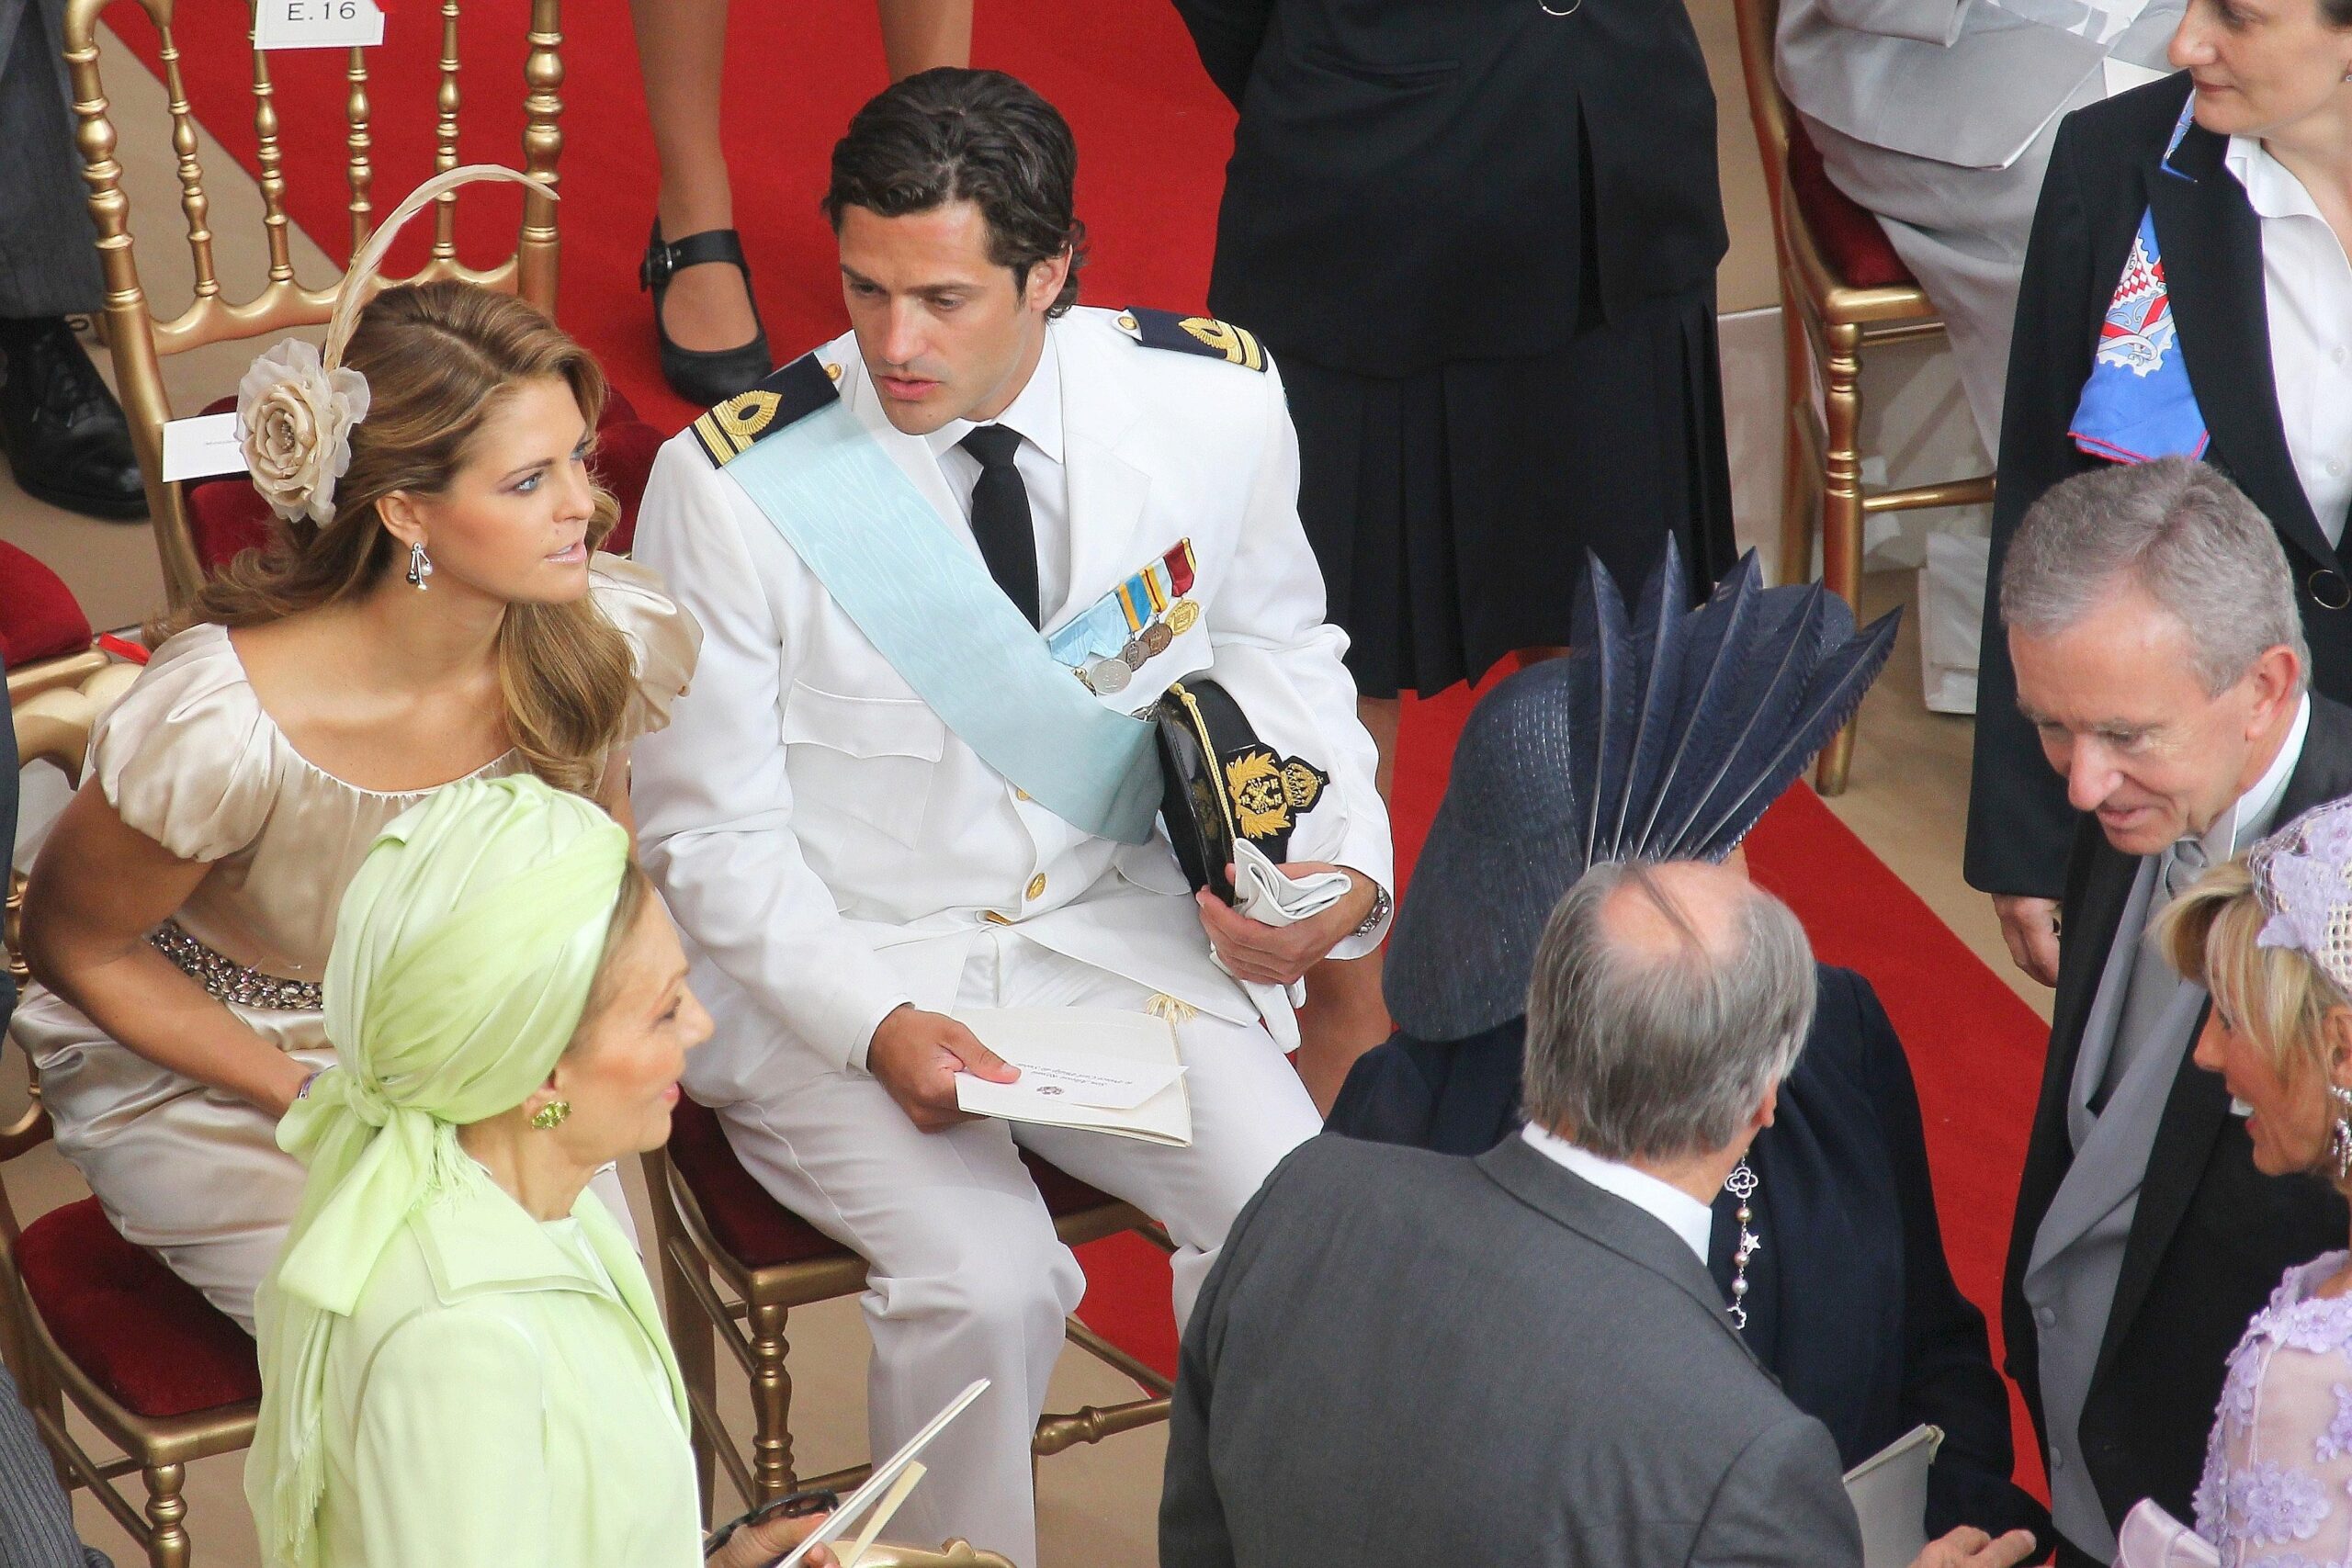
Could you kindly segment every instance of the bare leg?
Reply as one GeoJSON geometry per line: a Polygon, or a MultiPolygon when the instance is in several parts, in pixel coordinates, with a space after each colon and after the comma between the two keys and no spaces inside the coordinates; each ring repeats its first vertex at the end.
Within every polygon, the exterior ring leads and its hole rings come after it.
{"type": "Polygon", "coordinates": [[[927,70],[944,66],[969,67],[973,20],[973,0],[876,0],[888,76],[895,82],[927,70]]]}
{"type": "MultiPolygon", "coordinates": [[[[719,97],[727,35],[728,0],[630,0],[648,108],[654,136],[660,182],[657,208],[662,237],[671,242],[706,230],[733,227],[731,193],[720,128],[719,97]]],[[[673,341],[686,350],[718,351],[747,344],[757,330],[741,276],[731,265],[706,264],[673,274],[662,307],[663,324],[673,341]]]]}
{"type": "Polygon", "coordinates": [[[1377,951],[1355,960],[1323,960],[1307,971],[1307,1003],[1298,1011],[1301,1043],[1295,1060],[1296,1070],[1318,1112],[1327,1116],[1355,1060],[1387,1039],[1394,1029],[1385,1006],[1381,987],[1382,954],[1377,951]]]}

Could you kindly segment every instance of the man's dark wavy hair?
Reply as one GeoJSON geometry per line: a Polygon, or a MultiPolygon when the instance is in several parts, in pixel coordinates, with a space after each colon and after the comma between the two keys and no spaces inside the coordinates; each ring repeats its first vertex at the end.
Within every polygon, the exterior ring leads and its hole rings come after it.
{"type": "Polygon", "coordinates": [[[1029,268],[1069,251],[1072,261],[1067,281],[1046,314],[1058,317],[1077,302],[1086,230],[1074,214],[1075,141],[1061,113],[1022,82],[1001,72],[943,67],[915,74],[890,86],[861,107],[832,152],[830,183],[821,209],[838,233],[843,209],[853,205],[892,219],[967,198],[980,208],[989,230],[990,261],[1013,269],[1017,288],[1025,288],[1029,268]]]}

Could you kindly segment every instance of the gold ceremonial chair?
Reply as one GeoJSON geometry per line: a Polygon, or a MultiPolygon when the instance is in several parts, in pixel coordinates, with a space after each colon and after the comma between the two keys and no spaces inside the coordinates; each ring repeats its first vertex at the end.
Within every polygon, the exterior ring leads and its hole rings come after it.
{"type": "MultiPolygon", "coordinates": [[[[1824,581],[1858,613],[1863,520],[1869,513],[1988,503],[1995,489],[1991,474],[1935,484],[1865,490],[1860,479],[1860,355],[1866,348],[1932,337],[1944,330],[1934,305],[1904,265],[1874,218],[1830,183],[1815,147],[1778,85],[1773,46],[1780,0],[1734,0],[1752,122],[1762,162],[1775,230],[1786,368],[1784,475],[1780,575],[1783,583],[1806,581],[1812,569],[1813,510],[1819,508],[1824,581]],[[1813,366],[1820,367],[1823,408],[1816,412],[1810,391],[1813,366]]],[[[1815,784],[1824,795],[1844,791],[1856,727],[1851,720],[1819,755],[1815,784]]]]}
{"type": "MultiPolygon", "coordinates": [[[[169,599],[175,607],[188,601],[204,577],[184,485],[161,480],[162,427],[174,417],[159,369],[161,357],[217,342],[271,336],[329,320],[334,287],[304,288],[295,279],[282,171],[281,128],[266,51],[254,51],[252,91],[268,261],[267,282],[243,303],[225,299],[217,275],[196,121],[183,82],[172,0],[136,0],[158,29],[187,237],[194,265],[194,298],[169,318],[152,309],[135,265],[129,199],[114,153],[118,137],[100,75],[98,21],[110,0],[68,0],[63,28],[81,150],[107,290],[102,320],[146,488],[169,599]]],[[[455,192],[437,201],[430,258],[416,275],[384,284],[455,277],[520,295],[553,316],[557,288],[556,202],[526,191],[516,252],[498,265],[482,271],[458,263],[455,238],[455,192]]],[[[560,148],[560,0],[530,0],[522,155],[525,173],[554,178],[560,148]]],[[[349,50],[344,125],[353,252],[373,232],[372,114],[367,50],[349,50]]],[[[458,164],[460,0],[438,0],[442,40],[437,94],[435,173],[458,164]]],[[[418,20],[422,7],[401,13],[400,20],[418,20]]]]}
{"type": "MultiPolygon", "coordinates": [[[[193,1553],[183,1492],[187,1463],[250,1445],[261,1387],[253,1340],[150,1255],[120,1238],[92,1197],[64,1204],[22,1224],[4,1187],[0,1185],[0,1345],[64,1483],[90,1492],[142,1547],[153,1568],[187,1568],[193,1553]],[[113,1457],[93,1455],[68,1428],[63,1404],[67,1398],[112,1447],[113,1457]],[[124,1496],[115,1482],[135,1470],[145,1486],[143,1509],[124,1496]]],[[[51,761],[78,782],[96,716],[136,677],[136,666],[114,663],[75,686],[54,686],[12,707],[15,734],[23,762],[51,761]]],[[[36,1090],[22,1114],[0,1129],[0,1168],[48,1140],[51,1129],[36,1090]]],[[[25,976],[17,937],[22,879],[11,874],[6,932],[7,963],[21,985],[25,976]]]]}
{"type": "MultiPolygon", "coordinates": [[[[666,1149],[644,1156],[672,1341],[688,1393],[706,1517],[711,1504],[714,1456],[747,1503],[763,1503],[801,1487],[845,1487],[863,1480],[870,1465],[805,1480],[795,1473],[789,1423],[791,1383],[786,1368],[788,1314],[797,1307],[855,1293],[865,1288],[866,1262],[777,1203],[735,1157],[714,1111],[682,1098],[666,1149]],[[714,1332],[750,1379],[755,1427],[748,1460],[729,1438],[717,1409],[714,1332]]],[[[1040,1457],[1167,1419],[1170,1382],[1072,1318],[1065,1329],[1070,1341],[1137,1383],[1146,1397],[1110,1406],[1045,1416],[1033,1450],[1040,1457]]],[[[1063,1243],[1073,1247],[1130,1230],[1171,1251],[1166,1234],[1145,1215],[1023,1153],[1063,1243]]]]}
{"type": "Polygon", "coordinates": [[[107,655],[95,646],[8,669],[6,681],[10,707],[14,709],[42,693],[62,688],[75,688],[111,663],[107,655]]]}
{"type": "Polygon", "coordinates": [[[76,687],[107,665],[109,657],[96,645],[89,622],[69,588],[56,573],[29,554],[0,539],[0,651],[7,655],[6,686],[12,709],[40,693],[62,687],[76,687]]]}

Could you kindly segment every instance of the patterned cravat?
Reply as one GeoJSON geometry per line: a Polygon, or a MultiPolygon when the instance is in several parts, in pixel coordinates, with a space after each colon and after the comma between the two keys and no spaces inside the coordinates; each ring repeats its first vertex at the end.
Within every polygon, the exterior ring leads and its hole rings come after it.
{"type": "Polygon", "coordinates": [[[2192,886],[2209,866],[2209,859],[2202,837],[2190,836],[2178,840],[2171,847],[2164,872],[2164,902],[2168,903],[2192,886]]]}

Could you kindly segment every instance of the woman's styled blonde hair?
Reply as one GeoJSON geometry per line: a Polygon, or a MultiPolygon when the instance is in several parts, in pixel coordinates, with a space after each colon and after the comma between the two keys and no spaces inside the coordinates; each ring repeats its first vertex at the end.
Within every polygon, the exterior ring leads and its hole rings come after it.
{"type": "MultiPolygon", "coordinates": [[[[201,589],[191,608],[168,629],[207,622],[235,627],[264,624],[367,592],[394,568],[401,551],[378,517],[378,503],[394,491],[430,495],[447,490],[492,412],[522,383],[552,377],[567,383],[593,435],[608,392],[594,356],[533,307],[519,299],[461,282],[443,281],[386,289],[361,310],[342,362],[365,375],[372,401],[364,419],[350,430],[351,465],[335,487],[334,515],[322,525],[279,519],[267,547],[242,553],[201,589]]],[[[606,752],[618,738],[634,693],[635,668],[625,639],[586,596],[564,604],[510,604],[499,634],[498,651],[510,740],[535,773],[554,787],[582,794],[595,789],[606,752]]],[[[618,516],[617,502],[599,487],[586,536],[592,550],[609,534],[618,516]]]]}
{"type": "MultiPolygon", "coordinates": [[[[2205,988],[2234,1026],[2262,1048],[2283,1080],[2292,1082],[2306,1077],[2323,1085],[2332,1078],[2323,1022],[2330,1010],[2348,1004],[2343,993],[2306,953],[2291,946],[2261,947],[2256,940],[2268,919],[2245,862],[2239,858],[2212,868],[2161,913],[2154,931],[2160,952],[2184,978],[2205,988]]],[[[2352,1184],[2337,1181],[2338,1190],[2352,1191],[2352,1184]]]]}

